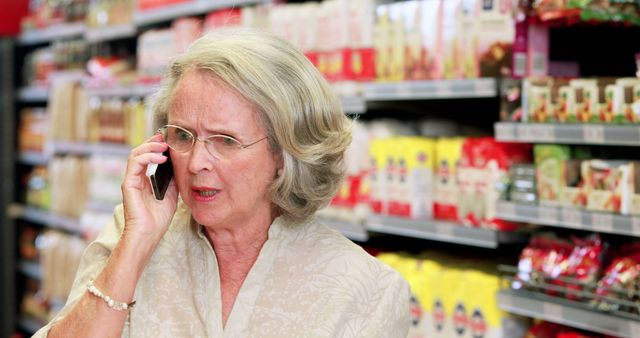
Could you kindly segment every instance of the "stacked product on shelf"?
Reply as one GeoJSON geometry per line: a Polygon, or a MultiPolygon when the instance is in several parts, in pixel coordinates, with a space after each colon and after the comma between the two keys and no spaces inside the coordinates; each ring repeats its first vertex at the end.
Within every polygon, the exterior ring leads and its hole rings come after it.
{"type": "MultiPolygon", "coordinates": [[[[438,219],[456,222],[475,227],[502,230],[515,230],[516,224],[495,219],[496,203],[506,194],[510,166],[531,163],[531,147],[527,145],[500,143],[491,138],[448,136],[455,135],[457,131],[441,128],[439,137],[417,136],[417,132],[409,125],[387,120],[366,123],[356,123],[353,143],[346,156],[348,175],[341,189],[332,202],[332,206],[350,209],[364,217],[369,213],[378,215],[420,220],[438,219]]],[[[438,122],[427,120],[422,123],[428,125],[438,122]]]]}
{"type": "Polygon", "coordinates": [[[430,252],[415,257],[396,253],[385,253],[378,255],[378,258],[400,272],[410,285],[412,293],[411,314],[411,324],[408,337],[416,338],[439,337],[490,337],[495,338],[522,337],[528,326],[528,321],[504,312],[497,307],[496,295],[501,286],[501,277],[486,263],[474,262],[430,252]]]}
{"type": "Polygon", "coordinates": [[[510,192],[505,195],[506,199],[519,203],[566,207],[572,209],[628,215],[640,215],[640,162],[633,160],[611,159],[594,159],[587,147],[571,147],[566,145],[544,144],[537,144],[533,146],[535,178],[531,180],[535,191],[529,191],[528,198],[523,200],[519,194],[514,194],[516,184],[523,184],[516,176],[512,175],[510,192]],[[529,195],[534,192],[534,196],[529,195]]]}
{"type": "Polygon", "coordinates": [[[33,230],[23,232],[23,237],[20,243],[21,258],[25,265],[29,262],[33,263],[37,261],[36,272],[26,280],[26,290],[20,302],[21,314],[34,320],[42,325],[51,320],[64,304],[71,288],[80,259],[86,247],[86,242],[76,236],[68,235],[57,231],[49,230],[38,233],[33,230]],[[30,234],[29,238],[24,237],[25,233],[30,234]]]}
{"type": "Polygon", "coordinates": [[[537,320],[527,331],[524,337],[527,338],[616,338],[611,336],[592,333],[580,330],[563,325],[555,323],[537,320]]]}
{"type": "Polygon", "coordinates": [[[640,120],[640,78],[586,78],[566,79],[550,78],[527,78],[523,84],[523,110],[521,116],[518,116],[522,122],[553,123],[586,123],[609,124],[637,124],[640,120]]]}
{"type": "Polygon", "coordinates": [[[638,286],[640,281],[639,243],[630,243],[623,245],[618,249],[612,247],[607,251],[608,245],[596,234],[581,238],[574,237],[568,240],[545,234],[533,237],[528,246],[521,252],[516,275],[512,278],[511,289],[522,290],[568,300],[579,304],[583,307],[638,320],[640,316],[638,305],[640,298],[638,286]]]}
{"type": "Polygon", "coordinates": [[[619,22],[636,25],[640,25],[640,5],[635,1],[614,0],[610,1],[586,0],[570,0],[566,1],[548,0],[537,1],[529,0],[524,3],[543,21],[566,20],[571,22],[576,21],[609,22],[619,22]]]}
{"type": "Polygon", "coordinates": [[[34,29],[40,29],[65,23],[82,22],[84,21],[87,13],[89,0],[72,0],[63,2],[59,1],[29,0],[29,15],[23,18],[21,22],[22,32],[34,29]]]}
{"type": "Polygon", "coordinates": [[[133,15],[135,2],[131,0],[91,0],[88,7],[88,11],[86,15],[86,25],[91,28],[106,27],[125,25],[133,23],[133,15]]]}

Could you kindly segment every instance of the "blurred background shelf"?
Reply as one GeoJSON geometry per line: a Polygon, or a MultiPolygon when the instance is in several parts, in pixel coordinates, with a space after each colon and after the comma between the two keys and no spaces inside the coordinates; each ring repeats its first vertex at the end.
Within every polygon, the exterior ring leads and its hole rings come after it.
{"type": "Polygon", "coordinates": [[[498,301],[499,307],[508,312],[529,317],[542,319],[553,322],[604,334],[627,338],[640,337],[640,321],[629,318],[625,318],[589,309],[586,305],[558,298],[521,290],[516,291],[512,290],[503,290],[498,293],[498,301]]]}
{"type": "Polygon", "coordinates": [[[517,243],[525,241],[527,237],[525,234],[513,232],[506,232],[487,229],[466,227],[455,223],[431,220],[412,220],[395,217],[375,216],[371,216],[367,218],[366,227],[370,231],[416,238],[432,240],[486,248],[496,248],[501,244],[517,243]]]}
{"type": "Polygon", "coordinates": [[[586,211],[568,207],[530,205],[520,204],[504,201],[500,201],[497,205],[496,212],[496,216],[500,219],[517,222],[525,222],[556,227],[584,230],[631,236],[640,237],[640,217],[600,212],[586,211]]]}
{"type": "Polygon", "coordinates": [[[37,280],[41,280],[41,272],[40,265],[36,262],[32,262],[23,260],[18,262],[18,269],[24,274],[30,278],[37,280]]]}
{"type": "Polygon", "coordinates": [[[44,43],[57,39],[70,38],[82,36],[86,28],[84,22],[76,22],[74,23],[63,23],[54,25],[41,29],[35,29],[24,32],[19,35],[16,42],[21,45],[30,45],[44,43]]]}
{"type": "Polygon", "coordinates": [[[380,100],[414,100],[437,99],[472,98],[492,97],[497,96],[497,81],[493,78],[478,78],[480,79],[456,80],[413,81],[398,82],[396,83],[369,83],[364,85],[364,99],[373,101],[380,100]]]}
{"type": "Polygon", "coordinates": [[[225,0],[217,1],[195,0],[188,2],[175,4],[147,10],[140,10],[134,13],[134,20],[137,26],[141,26],[153,24],[172,20],[180,17],[204,14],[217,9],[229,7],[237,7],[254,4],[257,4],[265,1],[257,0],[225,0]]]}
{"type": "Polygon", "coordinates": [[[18,161],[23,164],[32,165],[42,165],[46,164],[49,160],[50,158],[51,157],[46,154],[41,152],[23,152],[18,154],[18,161]]]}
{"type": "Polygon", "coordinates": [[[101,28],[91,28],[86,30],[84,34],[85,39],[89,42],[97,42],[113,40],[134,37],[137,33],[137,29],[135,25],[131,24],[123,24],[123,25],[103,27],[101,28]]]}
{"type": "Polygon", "coordinates": [[[50,228],[62,230],[66,232],[78,235],[81,235],[81,228],[79,220],[71,217],[60,215],[33,207],[22,205],[15,203],[10,205],[7,210],[7,215],[15,219],[21,219],[46,226],[50,228]]]}
{"type": "Polygon", "coordinates": [[[18,90],[18,96],[17,94],[19,100],[26,103],[45,102],[48,100],[49,93],[49,89],[46,87],[42,87],[32,86],[30,87],[23,87],[18,90]]]}
{"type": "Polygon", "coordinates": [[[319,217],[319,221],[324,224],[338,231],[348,238],[354,241],[366,242],[369,238],[366,228],[361,224],[351,221],[337,219],[333,218],[323,217],[319,217]]]}
{"type": "Polygon", "coordinates": [[[512,122],[499,122],[494,125],[495,134],[497,141],[537,143],[574,144],[609,145],[640,146],[640,126],[634,125],[630,125],[566,124],[511,123],[512,122]]]}

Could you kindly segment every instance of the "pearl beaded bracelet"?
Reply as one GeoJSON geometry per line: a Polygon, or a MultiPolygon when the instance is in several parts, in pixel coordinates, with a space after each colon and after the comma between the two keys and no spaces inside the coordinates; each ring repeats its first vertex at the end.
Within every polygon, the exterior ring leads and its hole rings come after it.
{"type": "Polygon", "coordinates": [[[87,288],[88,292],[97,297],[105,301],[108,306],[112,309],[119,311],[124,311],[132,308],[135,303],[135,300],[130,303],[118,302],[114,300],[110,297],[101,292],[99,289],[97,289],[93,283],[93,280],[90,280],[87,284],[87,288]]]}

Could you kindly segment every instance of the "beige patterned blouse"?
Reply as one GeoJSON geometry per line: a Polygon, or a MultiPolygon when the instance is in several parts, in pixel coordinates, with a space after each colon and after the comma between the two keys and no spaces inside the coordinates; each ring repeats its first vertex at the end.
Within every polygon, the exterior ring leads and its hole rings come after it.
{"type": "MultiPolygon", "coordinates": [[[[188,207],[181,203],[169,229],[161,241],[141,277],[135,291],[136,304],[130,312],[122,336],[136,338],[155,337],[406,337],[410,321],[408,284],[398,273],[371,256],[337,232],[314,221],[298,226],[287,225],[277,219],[270,228],[269,236],[240,290],[224,329],[221,320],[221,302],[218,269],[215,253],[199,226],[192,221],[188,207]]],[[[117,206],[113,221],[86,250],[66,305],[52,323],[62,318],[85,292],[87,282],[98,275],[119,238],[124,224],[122,206],[117,206]]],[[[46,337],[51,323],[37,332],[33,337],[46,337]]]]}

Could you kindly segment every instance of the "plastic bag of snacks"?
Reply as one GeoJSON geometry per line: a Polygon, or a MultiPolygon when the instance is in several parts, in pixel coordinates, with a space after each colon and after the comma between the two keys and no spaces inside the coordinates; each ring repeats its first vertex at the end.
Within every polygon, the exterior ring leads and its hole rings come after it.
{"type": "MultiPolygon", "coordinates": [[[[640,313],[640,299],[639,295],[640,289],[640,250],[633,253],[619,257],[613,260],[606,270],[603,276],[597,284],[596,295],[591,304],[598,309],[604,311],[620,311],[636,313],[640,313]],[[621,304],[614,299],[620,299],[632,302],[636,305],[621,304]]],[[[637,243],[631,247],[639,250],[637,243]]]]}
{"type": "Polygon", "coordinates": [[[567,266],[561,276],[568,277],[570,281],[557,280],[553,283],[567,288],[565,295],[567,299],[578,300],[582,299],[580,292],[585,291],[585,287],[596,282],[599,275],[602,270],[602,257],[605,249],[599,234],[594,234],[584,239],[576,238],[571,238],[575,245],[567,260],[567,266]]]}
{"type": "Polygon", "coordinates": [[[515,289],[525,288],[539,291],[548,290],[546,279],[550,277],[557,277],[562,273],[566,262],[572,251],[573,247],[570,242],[557,238],[552,235],[545,234],[533,237],[528,245],[523,250],[520,256],[518,266],[518,272],[512,287],[515,289]]]}

